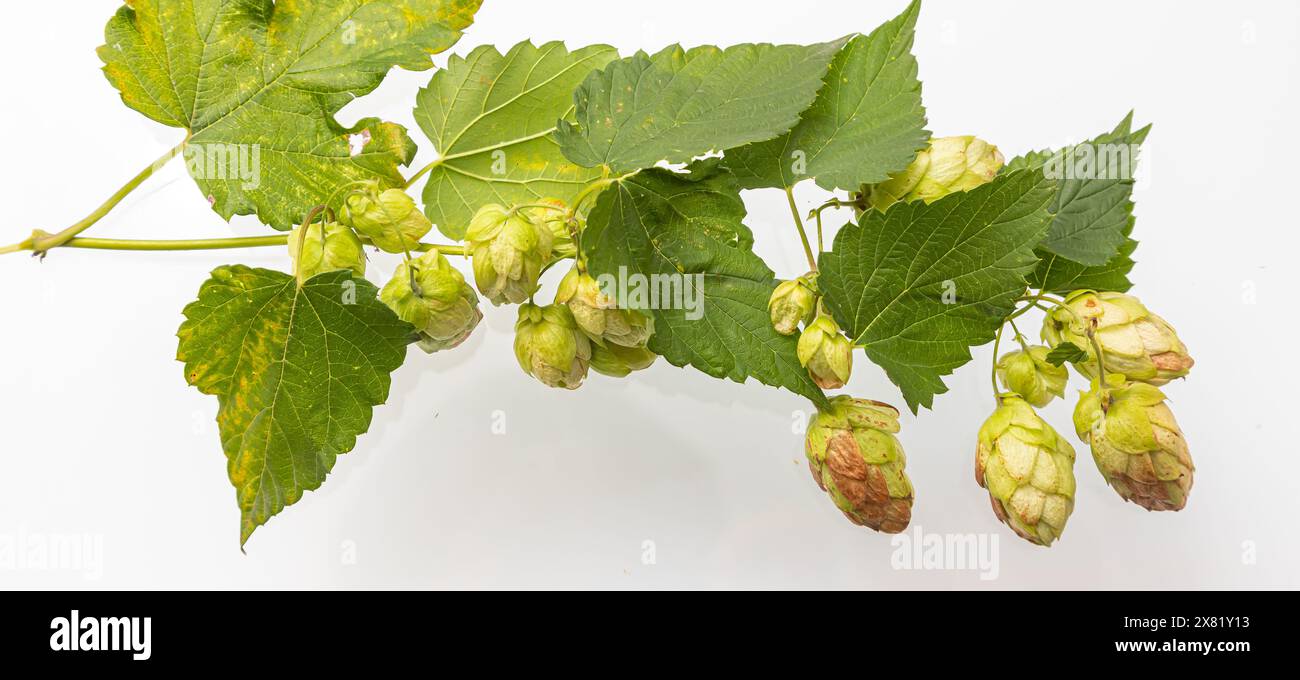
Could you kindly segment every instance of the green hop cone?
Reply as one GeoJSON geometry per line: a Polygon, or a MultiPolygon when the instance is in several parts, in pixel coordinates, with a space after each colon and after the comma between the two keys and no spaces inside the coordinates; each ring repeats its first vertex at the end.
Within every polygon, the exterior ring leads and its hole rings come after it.
{"type": "Polygon", "coordinates": [[[348,269],[358,277],[364,277],[366,270],[366,259],[362,243],[352,230],[340,224],[332,222],[324,225],[322,238],[322,226],[319,222],[308,226],[304,241],[301,225],[294,228],[288,238],[288,247],[294,270],[303,281],[325,272],[348,269]]]}
{"type": "Polygon", "coordinates": [[[823,389],[837,389],[843,387],[849,379],[852,367],[852,344],[829,315],[820,314],[801,334],[797,344],[797,356],[801,364],[806,367],[814,382],[823,389]]]}
{"type": "Polygon", "coordinates": [[[1075,481],[1073,470],[1075,451],[1025,400],[1015,395],[1003,395],[998,408],[979,430],[975,472],[976,482],[988,490],[995,515],[1023,538],[1038,545],[1049,546],[1061,536],[1074,505],[1075,481]]]}
{"type": "Polygon", "coordinates": [[[791,335],[798,331],[800,325],[810,324],[815,318],[818,297],[815,287],[815,274],[812,274],[779,283],[769,299],[768,307],[772,324],[775,330],[783,335],[791,335]]]}
{"type": "Polygon", "coordinates": [[[414,200],[401,189],[389,189],[380,191],[377,181],[365,182],[365,188],[349,193],[345,198],[339,213],[339,220],[367,238],[380,249],[390,253],[404,253],[417,250],[420,241],[432,228],[431,222],[419,209],[414,200]]]}
{"type": "Polygon", "coordinates": [[[884,182],[864,187],[864,196],[871,206],[882,211],[899,201],[908,202],[919,200],[929,203],[953,193],[967,191],[991,181],[1004,165],[1004,158],[997,147],[973,136],[957,136],[932,139],[928,148],[922,150],[908,167],[884,182]]]}
{"type": "MultiPolygon", "coordinates": [[[[540,204],[550,206],[554,208],[528,208],[529,215],[552,235],[552,247],[551,258],[556,260],[575,257],[577,249],[569,223],[566,219],[567,213],[567,206],[563,201],[558,199],[549,198],[539,201],[540,204]]],[[[581,221],[575,216],[573,220],[581,221]]]]}
{"type": "Polygon", "coordinates": [[[1144,383],[1126,382],[1121,376],[1110,375],[1106,389],[1101,389],[1095,379],[1091,391],[1082,394],[1074,414],[1074,422],[1079,437],[1090,444],[1094,460],[1107,482],[1123,498],[1151,511],[1176,511],[1184,508],[1193,483],[1194,467],[1185,438],[1165,400],[1165,396],[1157,387],[1144,383]]]}
{"type": "Polygon", "coordinates": [[[905,470],[905,454],[895,434],[899,431],[898,411],[887,404],[842,395],[834,398],[810,423],[806,440],[806,453],[813,478],[852,523],[887,533],[899,533],[909,525],[914,492],[905,470]]]}
{"type": "Polygon", "coordinates": [[[1095,324],[1096,339],[1102,348],[1107,373],[1121,374],[1130,380],[1160,386],[1189,374],[1194,362],[1174,329],[1165,320],[1149,311],[1136,297],[1119,293],[1078,290],[1065,297],[1065,307],[1058,307],[1048,314],[1042,329],[1042,338],[1054,347],[1062,342],[1070,342],[1087,352],[1089,361],[1075,365],[1079,371],[1090,378],[1096,378],[1094,349],[1087,336],[1086,324],[1095,324]]]}
{"type": "Polygon", "coordinates": [[[590,368],[602,374],[612,377],[620,378],[626,376],[632,372],[644,369],[652,365],[657,358],[656,354],[643,347],[626,347],[610,343],[603,346],[596,344],[592,344],[592,354],[590,362],[590,368]]]}
{"type": "Polygon", "coordinates": [[[550,305],[543,307],[525,302],[519,309],[514,346],[516,357],[524,371],[548,386],[569,389],[577,389],[586,377],[592,356],[592,345],[588,338],[582,333],[569,309],[562,305],[550,305]]]}
{"type": "Polygon", "coordinates": [[[548,228],[534,219],[528,211],[512,211],[495,204],[488,204],[479,209],[471,221],[466,234],[466,241],[473,258],[473,269],[478,289],[495,305],[523,303],[536,292],[542,267],[548,262],[552,252],[553,237],[548,228]]]}
{"type": "Polygon", "coordinates": [[[1046,346],[1032,346],[1026,351],[1017,351],[1006,354],[999,360],[996,366],[997,375],[1004,388],[1019,395],[1032,406],[1040,408],[1045,406],[1056,397],[1063,397],[1069,374],[1065,366],[1056,366],[1045,360],[1050,351],[1046,346]]]}
{"type": "Polygon", "coordinates": [[[596,344],[601,345],[608,343],[625,347],[644,347],[654,330],[653,318],[637,311],[618,308],[613,300],[602,292],[597,281],[589,275],[580,271],[575,267],[562,280],[558,287],[555,303],[567,305],[578,325],[596,344]]]}
{"type": "Polygon", "coordinates": [[[431,353],[456,347],[469,337],[483,317],[478,304],[478,297],[459,271],[454,268],[443,255],[435,251],[424,254],[417,259],[399,264],[392,278],[381,291],[380,298],[399,318],[413,325],[420,334],[419,346],[426,352],[431,353]]]}

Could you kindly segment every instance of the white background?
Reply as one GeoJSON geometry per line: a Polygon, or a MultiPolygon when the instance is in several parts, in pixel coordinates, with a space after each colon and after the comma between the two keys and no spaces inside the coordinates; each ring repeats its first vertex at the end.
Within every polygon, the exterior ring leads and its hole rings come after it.
{"type": "MultiPolygon", "coordinates": [[[[893,569],[891,539],[848,524],[809,478],[796,425],[805,401],[782,391],[718,381],[662,363],[628,381],[595,376],[577,393],[548,390],[520,373],[510,350],[513,310],[490,308],[477,336],[457,351],[427,357],[414,348],[356,451],[341,458],[326,484],[259,530],[240,554],[237,511],[213,424],[217,401],[187,386],[174,356],[181,311],[214,266],[234,262],[284,269],[288,260],[279,249],[180,254],[140,254],[58,250],[42,263],[17,254],[0,261],[0,542],[70,534],[103,540],[102,571],[0,566],[0,587],[800,587],[921,588],[1294,587],[1300,584],[1296,379],[1295,200],[1300,181],[1296,94],[1299,12],[1293,2],[970,2],[926,0],[915,41],[931,128],[937,135],[976,133],[1012,155],[1105,132],[1131,108],[1156,126],[1144,152],[1147,176],[1138,192],[1138,295],[1177,327],[1198,361],[1190,380],[1167,389],[1199,468],[1188,509],[1176,514],[1147,513],[1108,490],[1080,445],[1078,505],[1063,539],[1049,551],[1023,543],[997,522],[972,474],[975,431],[991,410],[988,346],[954,376],[933,411],[904,417],[902,437],[917,493],[913,525],[928,533],[997,535],[998,578],[983,582],[974,571],[893,569]],[[505,416],[506,434],[490,429],[497,411],[505,416]]],[[[33,228],[55,230],[75,221],[183,135],[127,109],[101,75],[94,51],[116,1],[8,4],[0,57],[3,79],[0,241],[17,242],[33,228]]],[[[904,0],[881,2],[633,2],[489,0],[456,52],[490,41],[503,50],[525,38],[655,49],[668,43],[811,42],[871,29],[903,9],[904,0]]],[[[248,219],[221,222],[177,162],[156,176],[90,233],[111,237],[186,238],[267,233],[248,219]]],[[[801,273],[802,257],[780,192],[747,194],[759,251],[782,277],[801,273]]],[[[370,114],[406,124],[421,145],[417,167],[435,156],[411,118],[414,95],[432,73],[395,72],[376,93],[343,110],[343,123],[370,114]]],[[[849,393],[902,404],[898,390],[860,354],[849,393]]],[[[1069,403],[1056,402],[1045,416],[1068,433],[1069,403]]],[[[394,262],[376,257],[370,275],[381,284],[394,262]]],[[[806,209],[823,197],[813,186],[798,191],[806,209]]]]}

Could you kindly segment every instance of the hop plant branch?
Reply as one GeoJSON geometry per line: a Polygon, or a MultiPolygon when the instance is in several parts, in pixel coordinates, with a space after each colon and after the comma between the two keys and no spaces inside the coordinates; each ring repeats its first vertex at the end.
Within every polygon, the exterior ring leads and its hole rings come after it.
{"type": "MultiPolygon", "coordinates": [[[[192,251],[238,249],[248,248],[286,246],[288,241],[288,233],[268,236],[203,239],[156,240],[75,237],[56,247],[62,248],[123,251],[192,251]]],[[[462,255],[466,253],[465,246],[460,244],[439,244],[421,243],[414,249],[420,252],[436,251],[448,255],[462,255]]],[[[28,242],[0,249],[0,254],[33,249],[28,242]]],[[[370,239],[362,237],[361,241],[368,245],[373,245],[370,239]]]]}
{"type": "Polygon", "coordinates": [[[80,221],[57,233],[51,234],[42,230],[34,230],[31,236],[18,244],[0,248],[0,254],[25,251],[29,250],[39,257],[51,249],[64,245],[92,226],[105,216],[132,192],[142,184],[158,170],[183,151],[189,139],[188,134],[186,139],[165,153],[130,180],[96,209],[80,221]]]}

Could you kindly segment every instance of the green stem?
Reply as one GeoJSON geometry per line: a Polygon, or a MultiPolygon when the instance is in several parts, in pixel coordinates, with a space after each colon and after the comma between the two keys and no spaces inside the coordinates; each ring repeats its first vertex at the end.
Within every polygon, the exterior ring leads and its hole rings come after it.
{"type": "MultiPolygon", "coordinates": [[[[91,238],[80,237],[72,239],[59,247],[82,249],[129,251],[191,251],[236,249],[287,245],[288,233],[269,236],[174,240],[146,240],[91,238]]],[[[465,253],[465,246],[456,244],[433,244],[421,243],[415,249],[421,252],[437,251],[448,255],[461,255],[465,253]]],[[[369,238],[361,237],[363,243],[373,245],[369,238]]]]}
{"type": "Polygon", "coordinates": [[[445,160],[440,158],[428,164],[408,179],[404,186],[404,190],[408,190],[422,177],[440,164],[445,160]]]}
{"type": "Polygon", "coordinates": [[[60,246],[68,248],[133,251],[186,251],[232,249],[267,246],[283,246],[287,244],[287,234],[269,236],[234,238],[171,240],[143,240],[88,238],[75,238],[60,246]]]}
{"type": "Polygon", "coordinates": [[[812,272],[818,270],[816,259],[814,255],[795,200],[792,188],[788,187],[785,190],[794,222],[799,234],[803,248],[812,272]]]}
{"type": "Polygon", "coordinates": [[[1025,353],[1028,354],[1030,348],[1024,335],[1019,330],[1014,321],[1014,314],[1011,318],[1010,316],[1007,321],[1015,334],[1015,339],[1025,353]]]}
{"type": "MultiPolygon", "coordinates": [[[[317,217],[329,209],[326,205],[317,205],[311,209],[304,220],[298,232],[297,251],[298,255],[294,273],[300,288],[304,285],[308,277],[304,276],[301,270],[301,263],[304,258],[306,238],[310,228],[317,217]]],[[[321,240],[323,253],[325,238],[324,230],[322,226],[321,240]]]]}
{"type": "Polygon", "coordinates": [[[1101,388],[1105,390],[1106,382],[1105,359],[1103,349],[1096,337],[1095,328],[1089,324],[1086,333],[1096,355],[1098,383],[1101,388]]]}
{"type": "Polygon", "coordinates": [[[821,212],[821,210],[815,211],[818,254],[825,253],[823,231],[823,222],[821,212]]]}
{"type": "Polygon", "coordinates": [[[607,177],[593,182],[587,185],[574,199],[569,209],[569,215],[576,215],[581,205],[590,198],[597,195],[607,187],[628,177],[636,173],[631,173],[615,178],[611,178],[607,177]]]}
{"type": "Polygon", "coordinates": [[[519,204],[512,207],[510,212],[515,213],[525,209],[541,209],[559,212],[567,212],[567,208],[545,203],[527,203],[525,204],[519,204]]]}
{"type": "Polygon", "coordinates": [[[996,403],[1001,393],[997,379],[997,366],[1000,347],[1004,332],[1006,328],[1006,323],[1000,326],[995,339],[993,350],[993,357],[990,378],[996,403]]]}
{"type": "Polygon", "coordinates": [[[1038,295],[1030,295],[1022,296],[1018,301],[1032,303],[1040,301],[1046,301],[1056,306],[1061,307],[1065,305],[1065,300],[1039,293],[1038,295]]]}
{"type": "Polygon", "coordinates": [[[124,185],[99,207],[81,220],[56,234],[52,234],[36,229],[28,239],[18,244],[0,249],[0,254],[25,250],[30,250],[37,255],[42,255],[49,250],[63,245],[96,223],[106,215],[127,196],[169,161],[183,151],[189,139],[188,134],[184,140],[161,156],[124,185]]]}

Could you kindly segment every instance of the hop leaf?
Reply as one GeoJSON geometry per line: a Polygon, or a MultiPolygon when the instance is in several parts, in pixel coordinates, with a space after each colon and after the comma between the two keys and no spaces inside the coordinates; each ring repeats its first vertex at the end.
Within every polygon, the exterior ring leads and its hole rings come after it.
{"type": "Polygon", "coordinates": [[[177,358],[184,363],[186,380],[202,392],[219,397],[218,426],[241,516],[240,539],[241,546],[257,527],[322,484],[338,456],[354,448],[356,437],[369,429],[372,407],[387,401],[391,373],[402,364],[412,328],[377,300],[375,287],[344,270],[321,274],[300,285],[288,274],[236,265],[217,268],[184,312],[186,320],[180,328],[177,358]]]}
{"type": "Polygon", "coordinates": [[[408,164],[416,150],[402,126],[365,117],[352,128],[343,128],[333,117],[346,103],[375,89],[393,66],[417,71],[433,67],[429,55],[452,47],[472,20],[481,0],[382,0],[267,2],[194,2],[187,0],[158,0],[126,3],[105,28],[105,44],[97,50],[107,77],[128,106],[161,123],[189,130],[186,155],[191,175],[222,218],[255,213],[262,222],[285,231],[301,221],[310,206],[322,204],[353,181],[374,180],[389,188],[405,184],[399,167],[408,164]],[[353,154],[348,145],[352,134],[369,138],[360,153],[353,154]],[[240,158],[239,173],[227,165],[230,158],[240,158]]]}
{"type": "Polygon", "coordinates": [[[517,44],[504,55],[491,45],[478,46],[465,57],[452,56],[418,95],[415,119],[440,154],[432,166],[422,196],[428,216],[447,237],[461,240],[477,208],[485,203],[524,204],[548,196],[571,202],[589,182],[600,179],[602,171],[581,167],[564,158],[552,134],[559,119],[573,120],[573,91],[588,74],[618,57],[615,48],[601,44],[569,50],[559,41],[538,46],[526,41],[517,44]]]}
{"type": "Polygon", "coordinates": [[[652,56],[640,51],[631,58],[615,61],[588,76],[575,92],[576,123],[562,120],[555,135],[566,158],[585,167],[605,166],[620,173],[653,167],[658,161],[687,162],[712,150],[721,150],[770,139],[791,130],[815,98],[832,59],[847,40],[810,45],[741,44],[723,49],[706,45],[688,50],[674,44],[652,56]]]}
{"type": "Polygon", "coordinates": [[[855,344],[864,348],[869,358],[886,370],[913,410],[932,404],[934,396],[947,390],[940,377],[971,360],[970,347],[990,342],[1025,290],[1025,276],[1038,262],[1031,249],[1040,241],[1052,217],[1048,208],[1055,186],[1038,173],[1021,172],[1004,176],[971,191],[953,194],[931,204],[919,202],[896,205],[887,212],[869,211],[837,234],[832,251],[821,255],[818,285],[827,306],[855,344]]]}

